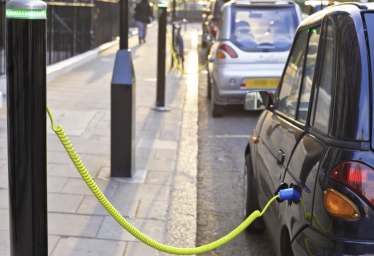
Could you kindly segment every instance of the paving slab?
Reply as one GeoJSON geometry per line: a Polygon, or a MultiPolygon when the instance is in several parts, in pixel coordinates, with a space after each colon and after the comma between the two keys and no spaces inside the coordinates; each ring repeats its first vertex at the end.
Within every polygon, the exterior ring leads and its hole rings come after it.
{"type": "Polygon", "coordinates": [[[157,171],[148,171],[148,173],[145,183],[150,184],[169,185],[171,185],[173,176],[173,173],[169,172],[157,171]]]}
{"type": "Polygon", "coordinates": [[[9,231],[9,210],[7,209],[0,209],[0,230],[7,231],[9,231]]]}
{"type": "MultiPolygon", "coordinates": [[[[135,199],[131,197],[122,196],[120,197],[107,197],[107,198],[115,208],[119,211],[122,216],[126,216],[128,217],[135,216],[139,203],[140,199],[135,199]]],[[[99,203],[96,197],[92,196],[85,196],[85,197],[78,210],[77,213],[81,214],[92,215],[109,215],[105,208],[99,203]]]]}
{"type": "MultiPolygon", "coordinates": [[[[83,179],[70,178],[61,190],[61,193],[71,194],[86,195],[92,195],[92,193],[83,179]]],[[[103,193],[107,196],[112,196],[117,188],[117,183],[119,182],[114,181],[110,181],[96,180],[95,182],[103,193]]]]}
{"type": "MultiPolygon", "coordinates": [[[[85,196],[79,195],[69,195],[57,193],[48,193],[47,197],[48,209],[49,212],[71,213],[72,213],[76,212],[84,197],[85,196]]],[[[1,197],[1,192],[0,195],[1,197]]]]}
{"type": "Polygon", "coordinates": [[[7,209],[9,208],[9,197],[8,190],[0,190],[0,208],[7,209]]]}
{"type": "Polygon", "coordinates": [[[136,168],[139,169],[152,170],[157,171],[161,171],[170,172],[174,171],[175,167],[175,161],[171,160],[161,159],[138,158],[136,158],[136,168]]]}
{"type": "MultiPolygon", "coordinates": [[[[101,216],[78,215],[74,214],[68,214],[48,213],[48,233],[54,235],[72,236],[79,237],[92,237],[92,238],[96,237],[98,231],[103,221],[103,217],[101,216]]],[[[0,228],[1,231],[1,225],[0,228]]]]}
{"type": "Polygon", "coordinates": [[[93,239],[79,238],[69,237],[67,238],[61,238],[60,241],[54,250],[51,256],[79,256],[84,255],[97,256],[101,256],[105,255],[110,256],[123,256],[127,243],[125,242],[110,241],[93,239]]]}
{"type": "MultiPolygon", "coordinates": [[[[99,232],[96,238],[103,239],[113,240],[130,241],[136,241],[138,240],[134,237],[121,226],[110,216],[104,218],[105,219],[102,224],[99,232]]],[[[137,219],[132,219],[126,218],[127,221],[141,232],[147,236],[158,242],[162,242],[164,233],[164,222],[159,220],[137,219]]]]}
{"type": "Polygon", "coordinates": [[[168,186],[162,185],[146,184],[124,183],[119,183],[116,192],[114,196],[118,198],[119,197],[127,196],[128,198],[137,199],[151,200],[156,201],[167,201],[169,197],[170,191],[170,187],[168,186]]]}
{"type": "Polygon", "coordinates": [[[9,233],[8,231],[4,231],[0,230],[0,255],[2,256],[9,255],[10,249],[10,238],[9,233]]]}
{"type": "Polygon", "coordinates": [[[123,256],[138,256],[136,255],[143,256],[157,256],[159,255],[158,251],[147,245],[143,243],[139,242],[128,242],[128,244],[125,255],[123,256]]]}
{"type": "Polygon", "coordinates": [[[168,203],[164,201],[156,201],[144,200],[140,200],[139,206],[136,215],[137,218],[142,219],[151,219],[162,220],[166,220],[166,216],[168,205],[168,203]]]}

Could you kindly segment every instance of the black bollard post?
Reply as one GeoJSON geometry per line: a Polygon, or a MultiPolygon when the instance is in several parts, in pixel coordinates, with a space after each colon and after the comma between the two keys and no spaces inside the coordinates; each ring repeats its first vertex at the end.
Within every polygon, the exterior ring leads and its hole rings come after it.
{"type": "Polygon", "coordinates": [[[128,21],[126,21],[128,16],[128,0],[120,0],[120,21],[122,20],[120,27],[120,50],[117,52],[115,62],[111,84],[111,177],[131,178],[135,169],[135,105],[135,77],[132,60],[131,52],[128,48],[128,21]]]}
{"type": "Polygon", "coordinates": [[[157,75],[157,89],[156,102],[156,106],[153,110],[160,111],[169,111],[169,109],[165,108],[165,74],[166,40],[167,12],[167,3],[158,3],[159,13],[159,17],[158,38],[158,42],[157,75]]]}
{"type": "Polygon", "coordinates": [[[10,256],[48,256],[47,217],[47,176],[46,135],[46,13],[47,5],[41,0],[10,0],[6,5],[6,47],[7,67],[6,71],[7,79],[7,118],[9,191],[10,251],[10,256]]]}
{"type": "MultiPolygon", "coordinates": [[[[172,7],[173,5],[172,16],[172,44],[174,48],[175,42],[175,31],[176,15],[176,0],[173,0],[173,4],[172,7]]],[[[174,63],[173,56],[171,56],[171,67],[173,67],[174,63]]]]}

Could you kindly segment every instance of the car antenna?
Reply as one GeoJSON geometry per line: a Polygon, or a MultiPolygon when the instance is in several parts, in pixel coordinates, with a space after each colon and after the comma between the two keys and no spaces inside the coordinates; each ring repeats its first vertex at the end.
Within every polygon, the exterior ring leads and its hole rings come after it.
{"type": "Polygon", "coordinates": [[[321,0],[321,10],[323,10],[323,0],[321,0]]]}

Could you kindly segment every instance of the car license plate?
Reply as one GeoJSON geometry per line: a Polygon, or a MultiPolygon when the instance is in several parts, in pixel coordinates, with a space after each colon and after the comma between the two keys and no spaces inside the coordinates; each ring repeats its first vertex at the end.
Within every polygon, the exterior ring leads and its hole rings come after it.
{"type": "Polygon", "coordinates": [[[258,78],[254,79],[250,78],[252,79],[246,79],[246,87],[249,88],[277,88],[279,82],[279,78],[262,78],[264,79],[258,78]]]}

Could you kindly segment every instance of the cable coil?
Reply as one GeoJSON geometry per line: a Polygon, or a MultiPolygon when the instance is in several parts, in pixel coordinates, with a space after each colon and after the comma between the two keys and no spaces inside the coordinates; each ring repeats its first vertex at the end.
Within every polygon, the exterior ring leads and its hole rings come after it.
{"type": "Polygon", "coordinates": [[[248,218],[235,229],[227,235],[218,240],[206,245],[195,248],[178,248],[164,245],[153,240],[142,233],[134,227],[127,221],[124,218],[112,205],[107,199],[95,183],[80,159],[68,138],[63,128],[59,125],[55,128],[53,118],[47,106],[47,111],[50,119],[52,128],[62,143],[72,161],[89,188],[101,204],[118,223],[132,235],[141,241],[157,250],[171,254],[182,255],[190,255],[202,253],[212,250],[228,242],[237,236],[257,218],[263,215],[270,203],[280,196],[276,195],[267,204],[261,212],[257,210],[251,214],[248,218]]]}
{"type": "Polygon", "coordinates": [[[210,60],[209,59],[211,58],[208,58],[204,65],[199,68],[196,72],[187,72],[180,67],[178,60],[176,56],[170,35],[167,28],[166,27],[166,32],[170,48],[173,59],[176,64],[177,67],[183,74],[188,75],[192,75],[198,73],[204,69],[206,67],[210,60]]]}

